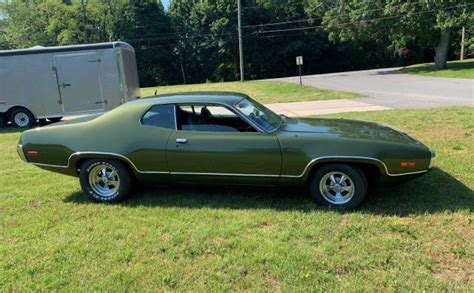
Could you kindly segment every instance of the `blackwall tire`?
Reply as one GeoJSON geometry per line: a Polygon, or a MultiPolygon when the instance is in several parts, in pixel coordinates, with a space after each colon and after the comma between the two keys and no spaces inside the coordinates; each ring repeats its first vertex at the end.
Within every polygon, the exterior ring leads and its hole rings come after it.
{"type": "Polygon", "coordinates": [[[80,184],[85,195],[90,199],[96,202],[113,203],[120,202],[129,197],[132,187],[132,175],[126,167],[120,162],[115,160],[97,159],[92,159],[84,162],[80,169],[80,184]]]}
{"type": "Polygon", "coordinates": [[[32,126],[35,121],[35,119],[32,113],[28,110],[24,108],[20,108],[13,110],[10,114],[10,120],[13,126],[17,128],[28,128],[32,126]]]}
{"type": "Polygon", "coordinates": [[[346,164],[331,164],[320,167],[312,176],[309,187],[311,196],[315,202],[322,206],[343,210],[352,210],[358,208],[365,198],[367,191],[367,182],[364,173],[358,169],[346,164]]]}

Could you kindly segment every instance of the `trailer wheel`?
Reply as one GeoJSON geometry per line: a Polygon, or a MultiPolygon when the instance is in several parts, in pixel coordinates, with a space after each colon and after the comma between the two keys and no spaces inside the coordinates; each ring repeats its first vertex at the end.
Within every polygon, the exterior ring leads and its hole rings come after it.
{"type": "Polygon", "coordinates": [[[24,108],[18,108],[13,110],[10,114],[10,120],[13,126],[19,128],[26,128],[31,126],[35,121],[35,119],[32,113],[28,110],[24,108]]]}
{"type": "Polygon", "coordinates": [[[48,118],[49,121],[53,123],[56,123],[62,120],[64,118],[62,117],[57,117],[53,118],[48,118]]]}

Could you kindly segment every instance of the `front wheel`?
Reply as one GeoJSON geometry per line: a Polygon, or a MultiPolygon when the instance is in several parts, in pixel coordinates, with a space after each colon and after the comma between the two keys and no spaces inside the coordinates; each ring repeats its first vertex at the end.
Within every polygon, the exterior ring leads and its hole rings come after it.
{"type": "Polygon", "coordinates": [[[82,164],[80,171],[80,183],[84,193],[92,200],[96,202],[119,202],[125,199],[129,196],[132,186],[132,176],[129,171],[121,162],[113,160],[95,160],[88,160],[82,164]]]}
{"type": "Polygon", "coordinates": [[[313,199],[320,205],[343,210],[349,210],[357,208],[361,204],[365,197],[367,190],[367,185],[364,173],[358,169],[346,164],[329,164],[318,169],[311,178],[310,187],[310,192],[313,199]]]}

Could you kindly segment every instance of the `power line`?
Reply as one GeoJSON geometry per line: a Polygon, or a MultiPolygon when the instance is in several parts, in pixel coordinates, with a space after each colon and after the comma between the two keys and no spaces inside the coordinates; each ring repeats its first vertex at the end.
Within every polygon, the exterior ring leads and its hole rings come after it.
{"type": "MultiPolygon", "coordinates": [[[[190,39],[196,37],[197,35],[204,36],[215,36],[221,33],[230,33],[235,32],[235,28],[228,28],[215,33],[209,30],[198,29],[194,29],[190,32],[179,30],[172,32],[156,34],[146,34],[142,35],[136,34],[135,38],[127,40],[135,41],[164,40],[186,39],[190,39]],[[192,33],[192,36],[184,36],[181,34],[187,34],[192,33]]],[[[304,22],[312,20],[323,19],[322,16],[321,18],[317,18],[298,20],[264,24],[242,26],[242,28],[251,28],[268,26],[279,25],[304,22]]],[[[276,31],[297,30],[303,30],[315,28],[323,26],[309,26],[311,27],[296,28],[276,30],[264,31],[259,32],[264,33],[276,31]]],[[[359,13],[380,10],[386,8],[376,8],[378,9],[365,10],[361,10],[357,11],[359,13]]],[[[471,4],[465,4],[457,6],[445,7],[442,9],[447,9],[455,7],[459,7],[473,5],[471,4]]],[[[380,19],[402,17],[400,16],[389,16],[375,19],[376,20],[380,19]]],[[[356,23],[362,21],[374,21],[370,19],[365,20],[361,20],[354,22],[349,22],[345,24],[356,23]]],[[[422,3],[420,2],[416,2],[412,3],[404,3],[407,4],[411,4],[422,3]]],[[[437,11],[439,9],[433,9],[433,11],[437,11]]],[[[400,4],[394,7],[402,5],[400,4]]]]}
{"type": "MultiPolygon", "coordinates": [[[[264,23],[266,24],[248,25],[242,27],[248,28],[252,27],[273,26],[285,24],[297,23],[306,22],[317,20],[321,20],[325,17],[318,17],[316,18],[311,18],[298,20],[286,21],[282,22],[264,23]]],[[[354,10],[351,11],[351,13],[339,14],[339,16],[345,16],[351,14],[355,12],[357,13],[370,12],[382,10],[386,9],[386,7],[381,7],[383,8],[377,8],[365,10],[358,9],[354,10]]],[[[403,5],[407,5],[420,4],[426,1],[418,1],[420,2],[403,3],[393,6],[393,8],[402,6],[403,5]]]]}
{"type": "MultiPolygon", "coordinates": [[[[268,7],[260,6],[242,6],[242,9],[268,9],[268,7]]],[[[284,4],[278,4],[280,5],[272,4],[268,6],[270,7],[286,7],[290,4],[286,3],[284,4]]],[[[306,1],[304,0],[302,0],[297,3],[291,3],[294,4],[305,4],[306,1]]],[[[322,3],[319,5],[323,5],[326,3],[322,3]]]]}
{"type": "MultiPolygon", "coordinates": [[[[261,34],[278,32],[293,31],[306,30],[310,29],[314,29],[318,28],[327,27],[327,25],[317,25],[319,26],[314,26],[295,28],[272,30],[261,31],[257,33],[261,34]]],[[[369,22],[390,19],[399,18],[407,15],[405,14],[400,14],[402,15],[389,16],[371,19],[366,19],[350,22],[342,23],[338,25],[346,25],[358,23],[363,22],[369,22]]],[[[428,10],[416,12],[412,13],[416,15],[427,13],[440,11],[439,10],[441,9],[434,9],[430,10],[428,10]]],[[[452,9],[453,8],[464,7],[472,5],[474,5],[474,3],[472,4],[468,4],[446,7],[442,8],[442,10],[452,9]]]]}
{"type": "MultiPolygon", "coordinates": [[[[141,38],[138,34],[138,38],[128,39],[124,39],[132,42],[161,41],[172,40],[189,39],[204,38],[206,37],[217,36],[221,33],[231,32],[235,32],[235,28],[230,28],[228,29],[222,30],[216,33],[212,33],[211,31],[207,30],[195,30],[189,33],[193,35],[181,35],[184,34],[188,34],[188,32],[180,31],[173,32],[160,34],[150,35],[145,35],[141,38]]],[[[283,29],[267,30],[254,32],[253,34],[266,34],[278,32],[299,31],[303,31],[307,30],[320,28],[327,27],[327,25],[318,25],[316,26],[302,27],[283,29]]],[[[346,25],[358,23],[363,22],[369,22],[390,19],[399,18],[405,16],[405,14],[401,14],[399,15],[395,15],[376,18],[370,19],[363,19],[355,21],[343,23],[339,25],[346,25]]],[[[464,4],[453,6],[445,7],[441,9],[445,10],[460,7],[466,7],[474,4],[464,4]]],[[[415,12],[412,14],[421,14],[439,11],[440,9],[432,9],[423,11],[415,12]]],[[[289,21],[291,22],[275,23],[272,24],[286,24],[295,22],[297,21],[289,21]]],[[[230,37],[233,35],[227,35],[226,38],[234,39],[236,38],[230,37]]],[[[254,26],[245,26],[248,27],[259,27],[263,25],[256,25],[254,26]]],[[[244,37],[254,37],[248,34],[244,37]]],[[[298,20],[298,22],[306,21],[308,20],[298,20]]]]}

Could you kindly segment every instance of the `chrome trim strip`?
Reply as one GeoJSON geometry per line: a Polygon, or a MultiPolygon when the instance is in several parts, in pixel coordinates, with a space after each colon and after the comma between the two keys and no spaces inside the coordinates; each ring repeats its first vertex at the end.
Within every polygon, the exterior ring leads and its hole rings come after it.
{"type": "Polygon", "coordinates": [[[123,159],[127,161],[138,173],[145,174],[162,174],[181,175],[185,175],[218,176],[230,176],[253,177],[274,177],[276,178],[281,176],[277,175],[257,174],[249,174],[227,173],[221,173],[189,172],[179,172],[157,171],[143,171],[137,168],[135,164],[131,160],[125,156],[119,154],[106,152],[77,152],[70,155],[68,159],[68,165],[64,166],[60,165],[55,165],[36,163],[32,163],[35,165],[47,167],[60,168],[69,168],[70,162],[72,157],[80,155],[105,155],[118,157],[123,159]]]}
{"type": "Polygon", "coordinates": [[[103,152],[76,152],[71,155],[68,160],[68,166],[70,165],[70,161],[72,157],[80,155],[105,155],[118,157],[123,159],[129,163],[138,173],[149,174],[169,174],[169,172],[167,171],[145,171],[139,170],[133,162],[127,157],[123,155],[115,153],[103,152]]]}
{"type": "Polygon", "coordinates": [[[177,131],[184,131],[178,129],[177,114],[177,106],[180,105],[206,105],[221,106],[227,109],[243,120],[248,123],[258,131],[258,132],[263,133],[267,133],[267,132],[255,123],[246,117],[244,114],[233,107],[227,104],[218,102],[208,102],[210,103],[202,102],[181,102],[177,103],[171,103],[159,104],[155,104],[148,108],[148,110],[146,111],[140,116],[139,121],[141,125],[143,125],[142,120],[143,116],[152,108],[155,106],[164,105],[173,105],[174,107],[175,129],[177,131]]]}
{"type": "Polygon", "coordinates": [[[169,172],[167,171],[145,171],[139,170],[136,166],[130,159],[125,156],[116,153],[104,152],[75,152],[69,156],[67,165],[57,165],[38,163],[31,163],[34,165],[46,167],[57,168],[69,168],[72,157],[80,155],[105,155],[122,158],[123,159],[129,163],[138,173],[149,174],[169,174],[169,172]]]}
{"type": "Polygon", "coordinates": [[[412,172],[402,173],[393,174],[387,173],[388,176],[394,177],[399,176],[403,176],[419,174],[428,172],[428,170],[422,170],[420,171],[416,171],[412,172]]]}
{"type": "Polygon", "coordinates": [[[70,166],[56,165],[49,164],[37,163],[31,162],[31,164],[35,165],[35,166],[55,168],[63,168],[65,169],[69,167],[70,166]]]}
{"type": "Polygon", "coordinates": [[[177,109],[176,104],[173,104],[173,113],[174,115],[175,129],[173,130],[177,131],[178,129],[177,114],[177,109]]]}
{"type": "Polygon", "coordinates": [[[277,178],[281,175],[253,174],[231,173],[216,173],[196,172],[170,172],[171,175],[192,175],[211,176],[231,176],[250,177],[270,177],[277,178]]]}
{"type": "Polygon", "coordinates": [[[429,170],[424,170],[412,172],[404,173],[393,174],[389,172],[387,167],[385,163],[381,160],[369,157],[353,156],[322,156],[324,157],[319,157],[310,161],[306,166],[302,173],[298,175],[281,175],[282,178],[302,178],[306,173],[309,167],[314,163],[321,160],[328,159],[348,159],[365,160],[374,161],[381,164],[384,168],[387,175],[390,176],[402,176],[423,173],[427,172],[429,170]]]}
{"type": "Polygon", "coordinates": [[[303,178],[311,165],[318,161],[326,159],[347,159],[366,160],[378,162],[383,166],[387,175],[393,177],[419,174],[428,172],[428,170],[414,171],[416,172],[401,173],[393,174],[388,171],[386,164],[382,161],[371,157],[349,156],[325,156],[314,159],[309,162],[301,174],[297,175],[284,175],[262,174],[253,174],[231,173],[218,173],[196,172],[180,172],[158,171],[143,171],[137,168],[135,164],[127,157],[119,154],[106,152],[77,152],[70,155],[68,159],[68,165],[64,166],[60,165],[54,165],[38,163],[31,163],[38,166],[58,168],[69,168],[70,162],[72,157],[80,155],[105,155],[118,157],[123,159],[129,163],[134,168],[136,172],[143,174],[158,174],[181,175],[217,176],[229,176],[250,177],[293,178],[303,178]]]}
{"type": "Polygon", "coordinates": [[[22,144],[18,144],[17,147],[17,152],[21,160],[28,163],[28,160],[27,160],[23,150],[23,148],[22,144]]]}

